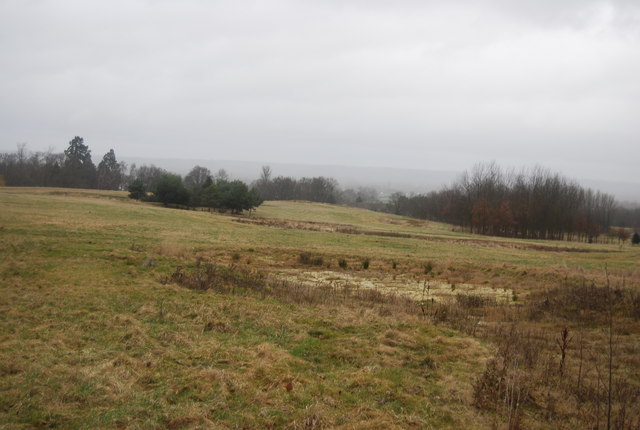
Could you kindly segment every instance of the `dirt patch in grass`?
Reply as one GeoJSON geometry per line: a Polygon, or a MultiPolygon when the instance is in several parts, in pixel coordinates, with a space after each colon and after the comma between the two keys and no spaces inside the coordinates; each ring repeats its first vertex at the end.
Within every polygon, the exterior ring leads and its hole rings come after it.
{"type": "Polygon", "coordinates": [[[454,299],[460,295],[468,295],[494,299],[502,303],[511,303],[513,299],[513,290],[506,288],[499,288],[486,285],[477,285],[466,283],[457,284],[435,279],[427,280],[415,279],[412,275],[384,273],[362,272],[350,272],[326,270],[315,271],[305,270],[288,269],[277,272],[282,278],[290,281],[302,283],[309,286],[328,285],[343,289],[352,288],[358,288],[371,289],[401,295],[416,300],[429,300],[440,301],[454,299]]]}

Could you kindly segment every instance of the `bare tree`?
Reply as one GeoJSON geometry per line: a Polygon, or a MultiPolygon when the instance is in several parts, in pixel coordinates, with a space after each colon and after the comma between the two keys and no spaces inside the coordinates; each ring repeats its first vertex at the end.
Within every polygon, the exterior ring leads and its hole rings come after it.
{"type": "Polygon", "coordinates": [[[193,192],[202,189],[207,179],[211,177],[211,172],[208,168],[200,166],[194,166],[191,170],[185,177],[184,182],[185,187],[193,192]]]}
{"type": "Polygon", "coordinates": [[[448,222],[477,233],[540,239],[569,240],[577,239],[591,242],[598,239],[599,235],[610,227],[617,205],[613,196],[581,187],[576,183],[540,167],[522,171],[505,173],[494,163],[476,165],[470,172],[465,172],[450,186],[430,194],[407,197],[399,204],[390,205],[388,210],[399,214],[448,222]]]}
{"type": "Polygon", "coordinates": [[[219,183],[226,182],[230,180],[230,176],[229,175],[226,171],[225,169],[220,169],[213,175],[212,180],[213,178],[214,182],[219,183]]]}

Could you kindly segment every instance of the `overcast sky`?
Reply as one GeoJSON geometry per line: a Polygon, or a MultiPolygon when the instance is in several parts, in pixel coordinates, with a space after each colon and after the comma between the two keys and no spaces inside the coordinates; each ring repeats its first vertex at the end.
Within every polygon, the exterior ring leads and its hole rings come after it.
{"type": "Polygon", "coordinates": [[[529,1],[362,0],[282,1],[0,0],[0,149],[13,150],[17,142],[26,142],[32,150],[63,150],[74,135],[84,136],[96,163],[110,147],[118,156],[232,160],[462,170],[480,161],[494,160],[506,166],[543,165],[571,177],[640,182],[640,1],[541,0],[529,1]]]}

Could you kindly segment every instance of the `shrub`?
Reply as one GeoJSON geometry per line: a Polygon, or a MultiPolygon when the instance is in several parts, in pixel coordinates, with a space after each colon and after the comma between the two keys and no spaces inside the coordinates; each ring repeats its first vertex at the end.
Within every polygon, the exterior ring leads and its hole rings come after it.
{"type": "Polygon", "coordinates": [[[340,268],[345,269],[349,266],[348,265],[346,259],[339,259],[338,264],[340,268]]]}
{"type": "Polygon", "coordinates": [[[190,197],[189,191],[183,186],[181,176],[167,174],[162,176],[157,183],[155,193],[154,191],[155,198],[166,206],[170,204],[183,205],[188,204],[190,197]]]}
{"type": "Polygon", "coordinates": [[[130,183],[127,189],[129,192],[128,198],[139,200],[146,197],[146,191],[144,183],[139,178],[130,183]]]}
{"type": "Polygon", "coordinates": [[[424,264],[424,273],[425,275],[431,273],[433,269],[433,263],[430,261],[428,261],[428,262],[424,264]]]}
{"type": "Polygon", "coordinates": [[[456,300],[458,304],[465,308],[479,308],[484,307],[490,304],[495,305],[495,299],[475,294],[456,294],[456,300]]]}
{"type": "Polygon", "coordinates": [[[316,266],[321,266],[325,263],[323,257],[319,256],[314,257],[310,254],[311,253],[305,252],[299,255],[298,261],[302,264],[316,266]]]}
{"type": "Polygon", "coordinates": [[[368,258],[366,259],[362,262],[362,266],[364,270],[366,270],[368,269],[370,264],[370,260],[368,258]]]}

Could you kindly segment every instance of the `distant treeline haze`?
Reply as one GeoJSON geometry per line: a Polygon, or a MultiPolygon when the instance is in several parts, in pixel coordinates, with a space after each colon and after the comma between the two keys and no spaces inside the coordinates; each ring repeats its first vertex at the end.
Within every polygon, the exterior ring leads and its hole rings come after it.
{"type": "Polygon", "coordinates": [[[504,172],[494,163],[476,165],[471,172],[464,172],[455,183],[438,191],[419,195],[407,196],[401,193],[394,193],[386,204],[379,203],[374,192],[355,192],[351,190],[341,191],[335,180],[326,178],[303,178],[299,180],[280,176],[273,178],[270,167],[263,167],[261,177],[253,185],[265,200],[306,200],[333,203],[338,202],[423,219],[428,219],[452,224],[469,231],[480,234],[542,239],[559,239],[592,241],[605,232],[615,234],[615,239],[628,239],[630,232],[625,229],[610,229],[614,225],[627,227],[640,225],[640,209],[627,209],[619,207],[612,195],[583,188],[575,182],[541,168],[535,168],[527,172],[504,172]]]}
{"type": "Polygon", "coordinates": [[[366,188],[342,190],[335,179],[322,177],[300,178],[273,176],[270,166],[263,167],[260,177],[250,186],[241,181],[231,180],[223,169],[213,173],[204,167],[196,166],[183,178],[153,165],[131,166],[117,160],[114,150],[106,152],[97,167],[93,164],[90,150],[81,137],[75,137],[63,153],[43,152],[29,152],[22,143],[15,153],[0,153],[0,185],[15,186],[41,186],[127,190],[132,198],[155,201],[170,205],[206,208],[237,213],[257,207],[265,200],[299,200],[345,204],[417,218],[445,222],[474,233],[526,238],[593,241],[605,233],[626,241],[630,234],[628,227],[640,228],[640,208],[621,208],[612,195],[583,188],[577,183],[541,167],[519,172],[506,172],[494,163],[476,165],[470,172],[464,172],[456,182],[438,191],[416,195],[392,194],[390,198],[382,199],[376,189],[366,188]]]}
{"type": "Polygon", "coordinates": [[[578,240],[592,241],[625,217],[632,223],[636,225],[639,211],[635,210],[635,224],[633,219],[633,211],[629,214],[617,205],[615,198],[608,194],[583,188],[579,184],[542,168],[535,168],[525,172],[505,172],[494,163],[477,165],[470,172],[466,172],[452,185],[431,193],[409,197],[402,195],[392,195],[393,212],[399,214],[449,223],[476,233],[537,239],[578,240]]]}
{"type": "Polygon", "coordinates": [[[318,177],[297,179],[290,177],[279,176],[272,179],[272,173],[270,167],[266,166],[262,168],[260,179],[255,182],[254,186],[260,194],[266,200],[303,200],[326,203],[340,203],[340,191],[339,186],[336,180],[331,178],[318,177]]]}

